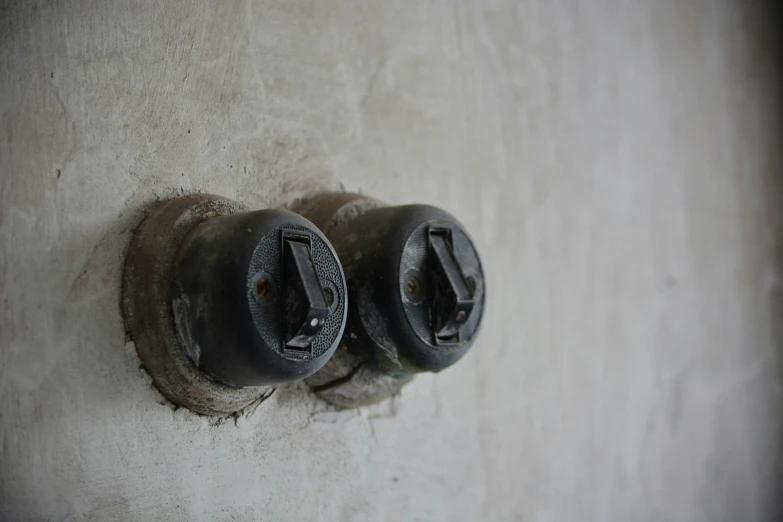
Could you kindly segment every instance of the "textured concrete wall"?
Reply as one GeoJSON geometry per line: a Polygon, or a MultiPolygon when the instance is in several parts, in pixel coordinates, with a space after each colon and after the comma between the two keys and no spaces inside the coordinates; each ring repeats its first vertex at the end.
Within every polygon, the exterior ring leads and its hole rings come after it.
{"type": "Polygon", "coordinates": [[[0,49],[0,517],[4,520],[333,520],[748,521],[776,519],[783,467],[781,217],[781,74],[772,14],[751,1],[342,1],[171,2],[1,2],[0,49]],[[446,207],[464,221],[484,256],[490,295],[481,339],[463,362],[439,375],[421,376],[395,400],[359,411],[334,412],[299,385],[283,387],[253,412],[224,423],[166,405],[142,371],[119,314],[119,282],[124,250],[146,204],[184,192],[214,192],[259,209],[339,184],[395,203],[426,202],[446,207]]]}

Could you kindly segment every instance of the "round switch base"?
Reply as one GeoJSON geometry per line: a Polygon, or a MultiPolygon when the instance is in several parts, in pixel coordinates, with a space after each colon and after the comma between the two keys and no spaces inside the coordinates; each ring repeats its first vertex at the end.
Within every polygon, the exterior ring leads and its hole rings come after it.
{"type": "Polygon", "coordinates": [[[191,230],[207,219],[246,212],[246,208],[234,201],[216,195],[194,194],[168,201],[155,208],[136,230],[131,242],[124,267],[122,301],[127,331],[134,343],[144,367],[151,376],[156,387],[168,400],[201,414],[210,415],[225,415],[234,413],[268,396],[270,391],[268,386],[233,388],[213,380],[198,370],[186,354],[176,332],[170,297],[170,285],[173,265],[180,245],[191,230]]]}
{"type": "MultiPolygon", "coordinates": [[[[319,398],[340,407],[351,408],[374,404],[400,392],[403,386],[414,379],[414,375],[392,375],[377,366],[369,353],[351,353],[344,342],[324,367],[305,381],[319,398]]],[[[385,203],[359,194],[349,193],[329,193],[316,196],[301,202],[291,209],[312,222],[328,237],[336,229],[363,215],[368,210],[385,207],[385,203]]]]}

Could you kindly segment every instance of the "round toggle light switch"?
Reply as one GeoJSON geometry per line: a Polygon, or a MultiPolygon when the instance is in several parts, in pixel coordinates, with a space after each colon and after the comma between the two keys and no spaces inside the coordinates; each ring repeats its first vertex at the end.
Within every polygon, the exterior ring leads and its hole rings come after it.
{"type": "Polygon", "coordinates": [[[231,413],[268,394],[268,386],[303,379],[320,369],[332,356],[343,333],[347,312],[347,288],[341,265],[329,241],[310,221],[290,211],[272,209],[249,211],[232,201],[215,196],[193,195],[166,202],[144,221],[134,235],[126,263],[124,281],[124,304],[128,329],[142,360],[157,387],[168,399],[201,413],[231,413]]]}
{"type": "Polygon", "coordinates": [[[341,349],[325,368],[307,381],[322,398],[343,406],[353,406],[375,402],[395,392],[416,373],[441,371],[459,360],[473,344],[480,325],[484,307],[485,279],[478,253],[462,225],[449,213],[428,205],[386,206],[378,201],[354,194],[327,194],[309,200],[298,211],[314,221],[332,242],[343,266],[348,284],[349,313],[341,349]]]}

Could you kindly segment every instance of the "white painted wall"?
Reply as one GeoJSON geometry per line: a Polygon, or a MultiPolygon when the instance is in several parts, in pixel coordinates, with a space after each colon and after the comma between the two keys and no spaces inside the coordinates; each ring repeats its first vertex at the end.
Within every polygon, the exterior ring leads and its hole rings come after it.
{"type": "Polygon", "coordinates": [[[748,1],[409,1],[85,2],[3,2],[0,42],[0,518],[4,520],[330,520],[747,521],[776,519],[783,466],[781,220],[781,73],[772,13],[748,1]],[[167,406],[142,371],[119,314],[119,286],[124,250],[146,204],[184,192],[216,192],[260,209],[341,184],[394,203],[427,202],[449,209],[467,225],[484,257],[490,295],[483,333],[467,359],[440,375],[420,377],[396,400],[358,411],[334,412],[298,385],[282,388],[253,413],[224,424],[167,406]]]}

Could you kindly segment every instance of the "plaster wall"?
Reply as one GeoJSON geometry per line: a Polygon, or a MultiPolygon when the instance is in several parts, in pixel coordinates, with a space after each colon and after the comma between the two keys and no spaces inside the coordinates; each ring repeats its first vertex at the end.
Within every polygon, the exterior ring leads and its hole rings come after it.
{"type": "Polygon", "coordinates": [[[770,7],[747,1],[331,1],[297,0],[72,2],[0,2],[0,520],[322,520],[755,521],[778,519],[783,465],[783,282],[781,278],[781,91],[777,31],[770,7]],[[332,410],[299,385],[283,386],[256,409],[228,422],[173,408],[152,387],[125,332],[119,306],[121,266],[131,233],[151,203],[185,193],[210,191],[256,208],[285,205],[311,193],[345,188],[396,203],[422,202],[440,206],[460,217],[483,255],[489,294],[481,338],[463,361],[441,374],[420,376],[398,397],[371,408],[332,410]]]}

